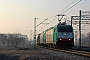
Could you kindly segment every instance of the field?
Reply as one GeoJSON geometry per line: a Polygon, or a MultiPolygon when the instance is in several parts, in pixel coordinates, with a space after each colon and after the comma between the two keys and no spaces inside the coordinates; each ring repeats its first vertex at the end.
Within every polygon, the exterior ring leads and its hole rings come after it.
{"type": "Polygon", "coordinates": [[[14,50],[12,49],[13,50],[8,50],[4,49],[3,51],[1,48],[0,53],[0,60],[66,60],[60,57],[56,56],[50,54],[50,53],[51,52],[46,49],[37,48],[36,50],[34,49],[23,49],[25,50],[21,49],[14,50]]]}

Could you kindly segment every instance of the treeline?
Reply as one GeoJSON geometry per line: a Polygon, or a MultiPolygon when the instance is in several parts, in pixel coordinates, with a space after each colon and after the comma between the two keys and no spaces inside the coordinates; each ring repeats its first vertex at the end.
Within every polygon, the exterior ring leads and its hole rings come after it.
{"type": "Polygon", "coordinates": [[[23,37],[19,37],[13,34],[5,35],[7,34],[0,34],[0,48],[11,48],[24,47],[28,47],[29,46],[29,42],[28,39],[27,39],[23,37]]]}

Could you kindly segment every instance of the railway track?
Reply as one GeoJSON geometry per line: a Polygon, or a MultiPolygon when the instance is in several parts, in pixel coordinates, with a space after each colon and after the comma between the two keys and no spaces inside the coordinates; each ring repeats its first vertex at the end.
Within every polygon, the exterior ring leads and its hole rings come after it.
{"type": "Polygon", "coordinates": [[[87,52],[78,50],[74,50],[70,49],[70,50],[58,49],[53,48],[43,47],[50,50],[58,51],[61,52],[68,53],[81,56],[88,57],[90,58],[90,52],[87,52]]]}
{"type": "Polygon", "coordinates": [[[68,50],[70,51],[66,50],[62,50],[60,49],[48,48],[51,50],[63,52],[68,53],[74,54],[87,57],[90,57],[90,52],[81,51],[75,50],[68,50]]]}

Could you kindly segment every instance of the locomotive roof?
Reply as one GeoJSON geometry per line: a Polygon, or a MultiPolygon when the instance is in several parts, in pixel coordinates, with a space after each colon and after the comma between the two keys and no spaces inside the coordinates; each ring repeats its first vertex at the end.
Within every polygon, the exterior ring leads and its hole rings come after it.
{"type": "Polygon", "coordinates": [[[72,28],[72,26],[70,25],[64,25],[58,24],[53,27],[55,28],[56,27],[60,27],[62,28],[65,27],[63,28],[68,27],[66,28],[70,27],[72,28]]]}
{"type": "Polygon", "coordinates": [[[41,33],[40,34],[47,32],[47,31],[56,27],[65,28],[69,28],[67,27],[72,28],[72,26],[70,25],[65,25],[67,24],[64,25],[58,24],[53,27],[49,27],[51,28],[45,30],[41,33]]]}
{"type": "Polygon", "coordinates": [[[70,25],[59,25],[59,24],[56,26],[61,27],[73,27],[70,25]]]}

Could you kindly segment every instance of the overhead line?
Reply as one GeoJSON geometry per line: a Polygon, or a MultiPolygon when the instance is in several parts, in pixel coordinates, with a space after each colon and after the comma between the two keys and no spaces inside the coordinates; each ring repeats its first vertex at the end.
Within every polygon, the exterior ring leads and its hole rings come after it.
{"type": "MultiPolygon", "coordinates": [[[[68,8],[67,10],[62,13],[62,14],[66,12],[72,8],[80,2],[83,0],[81,0],[79,1],[73,5],[69,8],[68,7],[73,3],[77,0],[75,0],[65,8],[62,10],[66,10],[64,9],[68,8]]],[[[49,24],[54,20],[54,19],[50,21],[49,24]]],[[[47,19],[49,19],[53,18],[51,17],[49,18],[47,19]]],[[[53,16],[56,17],[56,16],[57,15],[53,16]]],[[[40,22],[40,24],[41,24],[41,23],[40,22]]],[[[38,25],[37,24],[37,26],[38,26],[38,25]]],[[[44,28],[45,28],[45,27],[44,26],[44,28]]],[[[41,28],[41,30],[42,30],[42,29],[41,28]]]]}
{"type": "MultiPolygon", "coordinates": [[[[49,24],[54,21],[57,17],[56,16],[53,20],[48,23],[49,24]]],[[[40,31],[46,27],[47,25],[44,26],[44,27],[39,30],[40,31]]]]}
{"type": "Polygon", "coordinates": [[[62,11],[58,13],[61,13],[63,11],[76,1],[77,0],[75,0],[67,6],[62,10],[60,10],[62,11]]]}
{"type": "MultiPolygon", "coordinates": [[[[72,6],[62,13],[62,14],[66,12],[72,8],[80,2],[83,0],[81,0],[79,1],[72,6]]],[[[70,5],[76,1],[77,0],[75,0],[65,8],[69,7],[69,5],[70,5]]],[[[63,10],[64,10],[64,9],[63,8],[63,10]]],[[[55,17],[56,17],[56,16],[55,15],[55,17]]]]}
{"type": "Polygon", "coordinates": [[[46,19],[37,25],[36,28],[38,26],[47,20],[49,18],[46,19]]]}
{"type": "Polygon", "coordinates": [[[55,15],[55,18],[49,22],[49,24],[54,21],[57,17],[55,15]]]}
{"type": "Polygon", "coordinates": [[[81,0],[79,1],[72,6],[62,13],[62,14],[66,12],[72,8],[80,2],[83,0],[81,0]]]}
{"type": "MultiPolygon", "coordinates": [[[[65,8],[63,10],[67,8],[68,8],[67,10],[62,13],[62,14],[66,12],[76,5],[80,2],[83,0],[81,0],[69,8],[68,7],[73,3],[77,0],[75,0],[65,8]]],[[[48,19],[50,19],[49,17],[48,19]]],[[[56,18],[56,15],[55,16],[56,18]]],[[[52,18],[52,17],[51,16],[51,18],[52,18]]]]}

